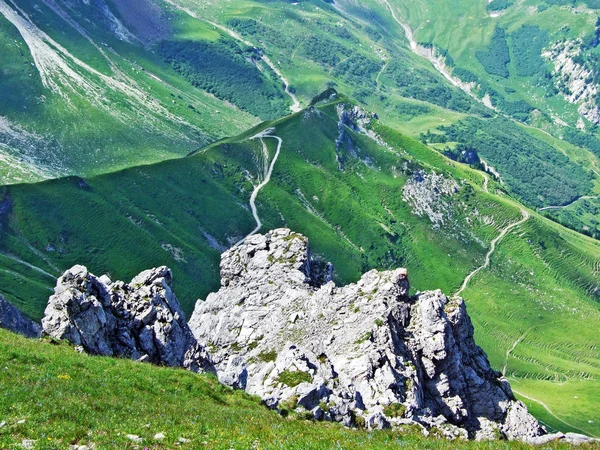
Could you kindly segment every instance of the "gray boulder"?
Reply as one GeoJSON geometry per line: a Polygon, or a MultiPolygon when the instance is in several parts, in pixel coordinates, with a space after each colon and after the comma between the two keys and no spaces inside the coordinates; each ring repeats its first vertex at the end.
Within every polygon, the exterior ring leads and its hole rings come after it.
{"type": "Polygon", "coordinates": [[[41,329],[40,325],[24,315],[13,305],[6,300],[3,296],[0,296],[0,327],[8,330],[12,332],[20,334],[26,337],[33,338],[40,337],[41,333],[41,329]]]}
{"type": "Polygon", "coordinates": [[[199,342],[210,347],[220,379],[261,397],[269,407],[282,410],[310,411],[316,419],[337,421],[344,424],[382,428],[410,423],[440,430],[449,437],[531,439],[545,433],[523,404],[515,399],[506,379],[491,368],[486,355],[473,341],[473,328],[462,298],[449,298],[439,291],[423,292],[411,297],[406,269],[381,272],[372,269],[355,284],[337,288],[331,280],[331,266],[313,261],[306,237],[285,229],[276,229],[264,235],[255,235],[223,254],[221,262],[221,289],[196,305],[189,325],[199,342]]]}
{"type": "Polygon", "coordinates": [[[194,372],[215,371],[210,356],[203,346],[198,344],[187,324],[183,313],[172,289],[172,273],[167,267],[160,267],[142,272],[128,284],[120,281],[113,282],[105,276],[99,278],[90,273],[84,266],[77,265],[68,270],[58,279],[54,295],[50,297],[42,323],[44,333],[58,339],[66,339],[91,354],[124,357],[174,367],[183,367],[194,372]]]}

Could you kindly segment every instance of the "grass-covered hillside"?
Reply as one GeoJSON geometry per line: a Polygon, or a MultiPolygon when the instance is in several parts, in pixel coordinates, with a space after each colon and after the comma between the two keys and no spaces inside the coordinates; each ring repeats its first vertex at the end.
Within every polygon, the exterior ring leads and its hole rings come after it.
{"type": "Polygon", "coordinates": [[[579,108],[587,93],[570,97],[574,92],[568,80],[555,73],[557,60],[550,50],[558,48],[558,43],[577,42],[579,46],[568,57],[576,58],[574,62],[590,70],[589,78],[583,77],[587,83],[593,83],[598,42],[597,21],[599,4],[594,1],[553,0],[549,1],[539,0],[514,1],[510,0],[473,0],[457,3],[430,0],[408,3],[391,0],[378,4],[393,8],[399,18],[413,30],[415,41],[424,46],[432,46],[445,56],[449,72],[468,86],[473,94],[511,116],[523,121],[546,121],[548,127],[563,125],[575,126],[580,118],[589,128],[595,124],[579,108]]]}
{"type": "MultiPolygon", "coordinates": [[[[468,146],[503,176],[499,179],[511,193],[531,208],[564,205],[583,196],[600,194],[600,141],[595,136],[595,126],[585,117],[579,120],[580,97],[593,98],[593,89],[579,93],[582,84],[591,80],[575,78],[561,81],[552,75],[554,65],[568,60],[543,56],[549,44],[568,36],[587,36],[592,40],[596,33],[594,12],[578,4],[572,7],[553,2],[537,10],[538,1],[486,5],[484,0],[475,0],[455,5],[447,2],[423,1],[409,4],[383,0],[324,2],[318,0],[293,3],[243,0],[230,4],[208,0],[174,0],[173,4],[198,17],[205,17],[244,40],[259,44],[285,74],[297,96],[305,102],[328,86],[336,86],[379,114],[381,122],[414,137],[427,132],[444,133],[448,130],[461,130],[443,138],[447,146],[468,146]],[[577,122],[586,124],[586,132],[576,128],[577,122]],[[568,95],[577,97],[572,104],[566,99],[568,95]],[[478,130],[476,139],[471,139],[474,127],[478,130]]],[[[589,210],[577,212],[568,225],[584,231],[589,210]]],[[[581,52],[586,55],[593,51],[587,48],[581,52]]],[[[586,109],[594,111],[590,102],[586,109]]]]}
{"type": "Polygon", "coordinates": [[[63,176],[67,174],[89,175],[182,156],[224,136],[236,134],[261,120],[277,117],[288,112],[291,101],[277,75],[261,61],[252,49],[209,24],[192,18],[175,8],[147,1],[133,7],[124,2],[44,2],[3,0],[0,4],[0,35],[2,75],[0,79],[0,183],[4,184],[63,176]]]}
{"type": "MultiPolygon", "coordinates": [[[[365,18],[372,16],[389,29],[398,28],[409,33],[413,50],[433,61],[438,70],[481,105],[486,105],[504,118],[476,123],[471,116],[451,126],[469,133],[474,124],[487,142],[453,133],[459,144],[471,146],[504,176],[503,180],[531,207],[566,205],[580,197],[598,195],[600,144],[598,137],[598,60],[600,28],[598,3],[593,1],[542,0],[512,1],[508,0],[451,2],[428,0],[417,2],[402,2],[391,0],[369,0],[358,6],[352,1],[341,1],[344,8],[365,18]],[[569,174],[570,182],[549,189],[559,192],[562,198],[552,198],[545,187],[554,175],[546,173],[540,178],[537,173],[544,163],[564,168],[570,165],[579,165],[587,174],[569,174]],[[531,134],[555,148],[534,169],[524,170],[530,146],[525,144],[531,134]],[[498,132],[512,134],[521,144],[510,143],[510,139],[498,138],[498,132]],[[527,124],[510,126],[505,119],[527,124]],[[523,182],[531,174],[535,175],[532,183],[523,182]],[[504,148],[509,142],[511,154],[507,154],[504,148]],[[574,191],[572,183],[583,183],[574,191]],[[512,179],[517,171],[519,180],[512,179]]],[[[589,226],[590,208],[581,208],[564,222],[575,229],[597,236],[589,226]]],[[[431,130],[449,128],[447,123],[430,124],[431,130]]]]}
{"type": "MultiPolygon", "coordinates": [[[[570,85],[566,80],[556,93],[547,86],[559,81],[540,75],[523,75],[523,67],[546,75],[552,64],[539,53],[562,36],[589,35],[585,55],[594,49],[595,23],[589,9],[553,4],[543,11],[532,10],[534,2],[486,6],[483,0],[463,2],[457,8],[427,0],[408,5],[372,0],[360,3],[345,1],[262,2],[247,0],[223,3],[212,0],[145,0],[134,5],[122,0],[76,3],[63,0],[41,2],[4,0],[0,4],[0,41],[6,49],[0,57],[4,73],[0,79],[0,184],[10,184],[71,175],[88,176],[179,157],[226,136],[232,136],[263,120],[272,120],[309,103],[314,96],[331,86],[352,96],[378,114],[382,123],[410,136],[454,130],[445,140],[450,145],[469,146],[502,175],[504,187],[530,207],[562,206],[582,196],[600,195],[600,142],[589,125],[585,133],[575,129],[568,112],[580,107],[563,99],[570,85]],[[569,140],[570,144],[534,129],[513,124],[510,120],[523,121],[569,140]],[[415,28],[411,44],[402,25],[415,28]],[[469,139],[475,126],[484,139],[469,139]],[[563,129],[553,116],[573,125],[563,129]],[[434,56],[445,60],[448,67],[431,60],[434,56]],[[560,21],[545,19],[559,13],[560,21]],[[532,32],[541,26],[546,34],[532,32]]],[[[589,209],[574,212],[572,220],[563,221],[579,231],[588,226],[589,209]]],[[[592,97],[588,91],[571,95],[592,97]]]]}
{"type": "MultiPolygon", "coordinates": [[[[0,379],[1,398],[0,407],[0,447],[4,449],[28,448],[49,450],[66,448],[77,445],[92,448],[135,448],[282,449],[396,449],[400,447],[432,449],[525,449],[530,447],[522,444],[501,442],[480,443],[451,441],[424,436],[419,429],[408,428],[400,432],[345,429],[338,424],[313,422],[290,416],[283,417],[261,405],[259,399],[223,386],[212,376],[198,375],[179,369],[163,368],[131,361],[78,354],[71,346],[48,341],[28,340],[0,329],[0,364],[3,375],[0,379]]],[[[548,444],[546,448],[568,448],[559,444],[548,444]]]]}
{"type": "Polygon", "coordinates": [[[445,157],[438,151],[373,120],[369,126],[387,143],[383,146],[346,126],[339,127],[338,111],[345,105],[348,112],[353,103],[343,96],[276,121],[267,122],[239,136],[219,142],[185,158],[89,178],[70,178],[2,188],[0,292],[30,315],[40,317],[57,275],[75,263],[84,264],[94,273],[128,280],[144,268],[167,264],[173,269],[178,297],[188,314],[196,300],[217,289],[219,254],[256,226],[248,205],[252,189],[264,179],[266,163],[274,159],[277,141],[273,138],[251,139],[268,127],[283,143],[270,180],[257,197],[258,213],[266,229],[285,226],[307,235],[316,254],[334,263],[337,283],[353,281],[372,268],[408,267],[413,290],[440,289],[449,294],[457,292],[470,272],[490,261],[462,290],[475,325],[477,342],[486,350],[494,367],[504,372],[543,422],[554,428],[600,434],[594,414],[599,405],[598,339],[594,324],[600,323],[598,259],[600,244],[521,207],[492,176],[445,157]]]}

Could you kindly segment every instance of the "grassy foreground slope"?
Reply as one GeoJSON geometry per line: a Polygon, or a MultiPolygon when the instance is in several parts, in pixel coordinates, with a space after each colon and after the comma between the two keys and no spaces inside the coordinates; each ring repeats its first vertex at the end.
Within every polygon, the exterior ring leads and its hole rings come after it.
{"type": "MultiPolygon", "coordinates": [[[[130,448],[289,449],[396,449],[400,447],[435,449],[525,449],[531,447],[518,443],[495,442],[485,443],[467,443],[424,437],[418,429],[408,428],[402,432],[353,430],[343,428],[337,424],[312,422],[292,417],[283,417],[261,405],[259,399],[223,386],[212,376],[193,374],[183,370],[157,367],[132,361],[77,354],[70,345],[26,339],[0,329],[0,364],[3,375],[0,379],[2,398],[0,405],[0,448],[19,449],[24,440],[33,441],[30,448],[50,450],[66,448],[70,445],[93,445],[97,448],[130,448]],[[126,436],[132,435],[142,439],[138,444],[126,436]],[[160,432],[164,438],[154,438],[160,432]]],[[[568,448],[555,442],[545,448],[568,448]]]]}
{"type": "MultiPolygon", "coordinates": [[[[72,178],[3,188],[1,195],[0,292],[33,317],[40,317],[57,276],[73,264],[85,264],[95,274],[109,273],[111,278],[128,280],[144,268],[166,264],[173,269],[177,294],[186,312],[190,312],[196,299],[218,288],[219,254],[256,226],[247,205],[253,187],[262,180],[265,158],[260,140],[248,138],[267,128],[284,141],[270,181],[259,193],[256,205],[265,230],[285,225],[308,236],[315,253],[334,264],[338,284],[357,280],[365,270],[407,266],[414,290],[440,289],[449,294],[457,292],[467,275],[484,264],[492,241],[509,225],[521,220],[523,207],[509,197],[501,185],[465,165],[447,159],[437,151],[374,121],[373,126],[390,147],[379,146],[372,140],[345,127],[341,146],[335,148],[339,133],[337,108],[352,102],[343,98],[259,126],[240,136],[217,143],[189,157],[86,179],[72,178]],[[415,181],[438,179],[431,186],[415,181]]],[[[529,211],[531,218],[510,230],[489,257],[490,265],[473,277],[463,292],[476,329],[477,341],[487,352],[494,368],[505,371],[522,395],[529,397],[539,418],[552,427],[600,435],[600,424],[594,416],[600,405],[599,341],[596,330],[600,321],[599,291],[600,244],[529,211]],[[537,401],[546,404],[552,413],[547,412],[537,401]]],[[[275,152],[276,139],[263,138],[271,161],[275,152]]]]}

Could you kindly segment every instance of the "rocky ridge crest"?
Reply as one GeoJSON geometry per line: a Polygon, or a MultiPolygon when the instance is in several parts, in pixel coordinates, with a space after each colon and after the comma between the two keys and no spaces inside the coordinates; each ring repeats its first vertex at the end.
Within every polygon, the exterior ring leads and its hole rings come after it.
{"type": "Polygon", "coordinates": [[[77,265],[68,270],[58,279],[54,295],[49,298],[42,324],[44,334],[59,339],[66,339],[89,353],[98,355],[124,357],[152,363],[176,367],[182,367],[195,372],[215,372],[210,356],[202,346],[198,344],[186,322],[184,314],[172,289],[172,273],[167,267],[160,267],[142,272],[128,284],[121,281],[113,282],[105,275],[99,278],[90,273],[85,267],[77,265]]]}
{"type": "Polygon", "coordinates": [[[196,338],[211,351],[219,378],[222,382],[261,397],[268,406],[284,412],[292,410],[318,419],[374,428],[413,424],[441,430],[446,436],[482,439],[506,438],[528,440],[545,433],[523,404],[516,400],[506,379],[491,368],[485,354],[473,341],[473,328],[462,298],[448,298],[439,291],[423,292],[410,297],[406,269],[383,272],[369,271],[355,284],[337,288],[331,280],[332,266],[313,261],[306,237],[285,229],[276,229],[264,235],[255,235],[223,254],[221,262],[221,289],[196,305],[190,324],[196,338]]]}

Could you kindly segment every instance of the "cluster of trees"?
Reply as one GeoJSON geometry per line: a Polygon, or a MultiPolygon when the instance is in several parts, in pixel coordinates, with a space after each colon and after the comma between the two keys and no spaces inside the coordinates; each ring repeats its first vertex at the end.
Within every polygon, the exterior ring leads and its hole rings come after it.
{"type": "Polygon", "coordinates": [[[600,157],[600,139],[592,134],[587,134],[579,130],[572,128],[565,128],[563,138],[568,142],[577,146],[581,147],[586,148],[596,155],[596,156],[600,157]]]}
{"type": "Polygon", "coordinates": [[[476,51],[475,56],[485,69],[487,73],[505,78],[509,77],[509,73],[507,65],[510,61],[510,55],[508,46],[505,35],[505,31],[501,27],[496,27],[490,43],[487,50],[483,51],[476,51]]]}
{"type": "Polygon", "coordinates": [[[312,22],[329,36],[335,36],[341,39],[346,43],[352,43],[357,44],[360,42],[358,38],[348,30],[348,28],[344,26],[337,23],[333,24],[322,20],[317,20],[312,22]]]}
{"type": "Polygon", "coordinates": [[[415,71],[407,62],[396,59],[390,62],[386,71],[387,77],[392,79],[402,95],[406,97],[428,102],[439,106],[461,112],[481,114],[486,114],[486,110],[462,91],[448,86],[444,83],[441,83],[439,79],[425,71],[415,71]]]}
{"type": "Polygon", "coordinates": [[[396,104],[395,107],[396,112],[397,112],[402,120],[409,120],[415,117],[428,114],[432,112],[432,108],[424,104],[402,102],[396,104]]]}
{"type": "Polygon", "coordinates": [[[545,63],[541,55],[543,48],[549,43],[549,36],[547,31],[541,29],[537,26],[525,25],[507,36],[502,28],[496,27],[487,51],[477,51],[475,54],[478,60],[483,66],[487,73],[505,78],[509,77],[509,69],[508,65],[511,60],[511,54],[507,38],[510,37],[510,42],[512,49],[512,58],[516,71],[519,76],[532,76],[544,71],[546,67],[545,63]]]}
{"type": "Polygon", "coordinates": [[[534,138],[508,119],[500,118],[485,120],[471,117],[447,127],[440,128],[446,135],[448,141],[461,143],[466,147],[474,149],[499,171],[510,189],[526,203],[537,207],[566,204],[588,192],[591,187],[590,176],[580,167],[572,162],[564,155],[549,145],[534,138]]]}
{"type": "Polygon", "coordinates": [[[234,41],[223,38],[214,42],[192,41],[163,41],[158,46],[158,51],[167,63],[193,85],[210,93],[221,99],[229,101],[244,110],[265,120],[277,118],[285,115],[288,110],[288,100],[283,91],[282,87],[276,78],[269,79],[252,63],[260,58],[257,49],[242,49],[234,41]]]}
{"type": "Polygon", "coordinates": [[[288,36],[281,32],[281,30],[264,24],[262,22],[251,19],[240,19],[236,18],[228,21],[228,26],[232,28],[243,35],[256,37],[262,41],[267,42],[280,48],[289,48],[294,45],[294,41],[288,36]]]}
{"type": "Polygon", "coordinates": [[[383,63],[379,60],[372,59],[358,53],[355,53],[338,64],[333,70],[333,74],[342,78],[348,82],[356,86],[369,87],[375,87],[374,75],[381,70],[383,63]]]}
{"type": "Polygon", "coordinates": [[[301,50],[302,55],[315,62],[327,67],[332,67],[339,63],[342,57],[347,57],[351,55],[352,51],[348,48],[334,41],[317,35],[314,35],[309,37],[303,42],[301,50]]]}
{"type": "Polygon", "coordinates": [[[546,64],[541,55],[544,47],[546,47],[549,41],[549,36],[547,31],[543,30],[536,26],[526,25],[518,29],[510,35],[512,47],[513,60],[516,71],[519,76],[532,76],[546,70],[546,64]]]}

